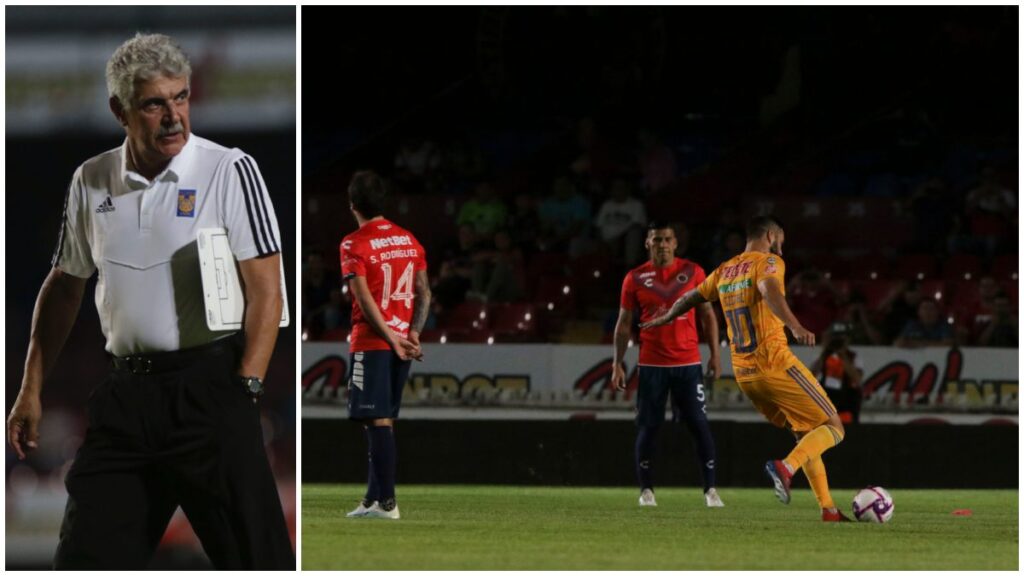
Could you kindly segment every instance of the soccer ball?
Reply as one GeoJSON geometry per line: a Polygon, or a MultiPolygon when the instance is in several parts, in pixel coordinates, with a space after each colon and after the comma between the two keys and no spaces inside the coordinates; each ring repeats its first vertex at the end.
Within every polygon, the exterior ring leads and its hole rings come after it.
{"type": "Polygon", "coordinates": [[[869,486],[857,493],[853,501],[853,514],[858,521],[865,522],[883,523],[887,522],[892,518],[894,510],[894,503],[890,494],[882,487],[869,486]]]}

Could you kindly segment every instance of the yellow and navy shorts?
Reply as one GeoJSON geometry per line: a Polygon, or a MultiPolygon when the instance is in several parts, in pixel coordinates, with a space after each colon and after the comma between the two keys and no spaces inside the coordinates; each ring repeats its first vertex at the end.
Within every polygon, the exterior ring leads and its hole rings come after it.
{"type": "Polygon", "coordinates": [[[739,387],[756,408],[760,412],[775,426],[791,429],[796,432],[807,432],[823,424],[836,413],[836,409],[812,373],[799,361],[784,370],[774,370],[758,374],[754,379],[738,382],[739,387]]]}

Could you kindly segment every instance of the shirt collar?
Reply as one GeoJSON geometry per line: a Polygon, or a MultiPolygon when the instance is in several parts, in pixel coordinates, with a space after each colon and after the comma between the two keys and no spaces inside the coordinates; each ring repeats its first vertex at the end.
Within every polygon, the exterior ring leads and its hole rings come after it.
{"type": "MultiPolygon", "coordinates": [[[[181,177],[193,164],[196,134],[190,133],[188,140],[182,150],[175,156],[164,170],[154,178],[154,181],[180,181],[181,177]]],[[[150,181],[140,174],[128,167],[129,145],[127,137],[121,145],[121,173],[122,181],[131,189],[143,188],[149,185],[150,181]]]]}
{"type": "Polygon", "coordinates": [[[385,217],[381,217],[365,221],[360,228],[365,228],[369,229],[373,225],[391,224],[385,217]]]}

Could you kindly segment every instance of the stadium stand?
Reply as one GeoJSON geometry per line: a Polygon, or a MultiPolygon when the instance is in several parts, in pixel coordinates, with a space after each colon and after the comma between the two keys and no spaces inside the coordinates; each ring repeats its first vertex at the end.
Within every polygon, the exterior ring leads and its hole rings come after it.
{"type": "MultiPolygon", "coordinates": [[[[622,274],[636,264],[602,241],[594,219],[616,180],[625,180],[650,216],[686,226],[679,253],[710,269],[736,249],[735,231],[751,216],[768,213],[782,216],[787,226],[787,278],[814,268],[829,282],[838,300],[832,318],[821,318],[821,326],[842,316],[852,298],[863,299],[870,321],[883,328],[898,287],[912,280],[955,321],[982,275],[992,274],[1017,310],[1017,181],[1016,138],[1011,126],[999,122],[995,108],[976,111],[985,119],[969,125],[945,113],[932,94],[967,101],[974,89],[956,84],[939,70],[891,73],[882,86],[863,76],[848,91],[802,102],[788,113],[758,119],[739,112],[750,104],[739,96],[715,109],[707,89],[687,83],[669,86],[696,102],[694,113],[674,114],[673,106],[659,102],[642,114],[643,100],[625,100],[603,108],[583,106],[590,93],[530,99],[509,118],[504,104],[481,105],[478,93],[463,85],[433,96],[412,115],[353,147],[339,161],[323,166],[304,181],[303,247],[336,253],[337,240],[353,226],[344,202],[344,184],[355,169],[372,166],[392,178],[396,195],[393,218],[414,232],[427,249],[433,282],[440,282],[460,235],[458,216],[485,185],[504,206],[505,227],[521,257],[521,295],[503,303],[532,306],[537,313],[530,330],[499,335],[517,341],[556,342],[592,333],[572,328],[585,324],[608,325],[605,319],[616,311],[622,274]],[[578,218],[584,205],[590,220],[580,228],[578,218]],[[472,110],[473,121],[460,118],[472,110]]],[[[459,302],[488,295],[474,279],[467,265],[459,290],[442,290],[442,305],[434,307],[437,323],[458,339],[470,337],[459,315],[459,302]]],[[[862,58],[854,28],[842,27],[845,38],[818,48],[841,60],[862,58]]],[[[940,34],[917,39],[931,51],[947,54],[958,41],[940,34]]],[[[475,262],[495,248],[487,233],[462,249],[475,262]]],[[[732,89],[759,91],[755,78],[735,78],[732,89]]],[[[885,75],[895,63],[878,61],[874,73],[885,75]]],[[[581,343],[606,341],[606,332],[581,343]]],[[[321,338],[315,326],[307,326],[311,338],[321,338]]],[[[641,89],[639,98],[656,98],[641,89]]]]}

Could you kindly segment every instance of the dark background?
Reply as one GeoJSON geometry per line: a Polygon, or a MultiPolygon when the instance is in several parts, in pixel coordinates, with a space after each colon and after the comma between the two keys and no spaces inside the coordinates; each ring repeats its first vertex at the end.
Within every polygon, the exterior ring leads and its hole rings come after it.
{"type": "Polygon", "coordinates": [[[910,102],[937,118],[948,136],[1002,131],[1015,140],[1016,129],[1010,117],[1017,101],[1017,9],[1013,7],[726,7],[674,6],[652,7],[305,7],[304,69],[312,73],[301,98],[308,115],[303,128],[303,173],[314,180],[303,185],[315,192],[330,192],[333,172],[390,160],[374,151],[395,146],[400,138],[412,133],[469,136],[497,129],[521,132],[518,147],[532,147],[525,135],[560,132],[585,115],[597,116],[617,128],[648,124],[664,132],[683,127],[692,132],[752,132],[757,128],[759,100],[774,91],[782,71],[781,60],[789,46],[801,47],[804,90],[795,122],[819,135],[857,120],[878,106],[910,102]],[[312,79],[328,69],[331,82],[322,83],[312,79]]]}

